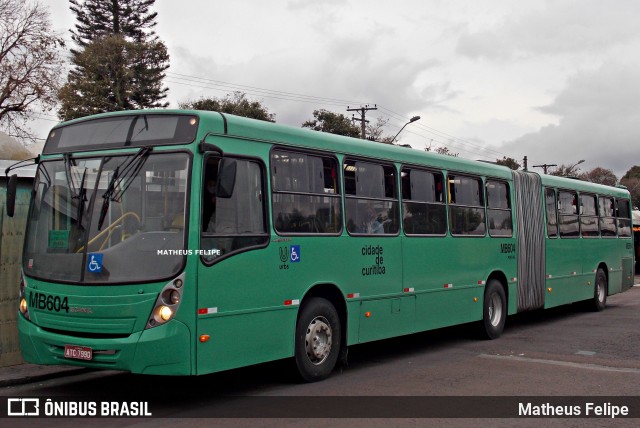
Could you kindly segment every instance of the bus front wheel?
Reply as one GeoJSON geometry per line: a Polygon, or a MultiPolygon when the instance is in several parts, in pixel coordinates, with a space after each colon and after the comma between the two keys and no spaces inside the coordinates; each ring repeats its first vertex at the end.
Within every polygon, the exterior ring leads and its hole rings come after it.
{"type": "Polygon", "coordinates": [[[603,269],[598,268],[596,274],[594,292],[594,296],[591,302],[591,308],[595,311],[601,311],[605,309],[606,304],[608,288],[607,279],[606,275],[603,269]]]}
{"type": "Polygon", "coordinates": [[[299,314],[296,327],[295,348],[295,359],[298,370],[303,379],[309,382],[313,382],[325,379],[330,375],[336,364],[340,352],[341,340],[341,329],[339,316],[334,306],[327,299],[315,297],[304,303],[299,314]]]}
{"type": "Polygon", "coordinates": [[[483,308],[483,319],[481,327],[482,337],[489,339],[496,339],[502,334],[507,316],[507,303],[504,289],[498,280],[492,279],[487,284],[485,288],[483,308]]]}

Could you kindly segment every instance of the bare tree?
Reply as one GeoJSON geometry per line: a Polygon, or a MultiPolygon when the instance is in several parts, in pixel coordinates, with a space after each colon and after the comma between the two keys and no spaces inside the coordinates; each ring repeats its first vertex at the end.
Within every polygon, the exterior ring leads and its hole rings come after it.
{"type": "Polygon", "coordinates": [[[28,120],[38,104],[44,111],[50,110],[56,105],[57,91],[61,83],[63,61],[58,50],[65,45],[61,35],[52,31],[48,10],[38,2],[25,4],[22,0],[0,0],[0,126],[10,133],[22,138],[34,138],[27,125],[28,120]]]}

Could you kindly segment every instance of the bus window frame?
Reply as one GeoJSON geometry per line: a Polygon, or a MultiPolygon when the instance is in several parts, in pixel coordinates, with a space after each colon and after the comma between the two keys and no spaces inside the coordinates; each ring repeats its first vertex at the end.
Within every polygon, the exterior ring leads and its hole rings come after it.
{"type": "Polygon", "coordinates": [[[632,204],[629,198],[623,198],[615,197],[615,207],[616,229],[617,237],[625,239],[633,238],[632,210],[632,204]],[[621,219],[629,220],[630,235],[620,235],[620,229],[621,229],[619,221],[621,219]],[[627,204],[629,212],[628,213],[628,217],[621,217],[620,214],[619,200],[625,201],[627,204]]]}
{"type": "Polygon", "coordinates": [[[451,171],[446,171],[445,180],[446,191],[445,196],[447,204],[447,211],[448,231],[451,237],[460,238],[486,238],[488,235],[487,220],[487,213],[485,189],[485,176],[471,174],[463,172],[451,171]],[[484,234],[454,234],[451,227],[451,216],[453,207],[471,208],[476,209],[483,208],[484,216],[483,222],[484,222],[484,234]],[[478,180],[480,183],[479,190],[483,193],[480,198],[482,205],[478,206],[460,204],[451,202],[450,187],[450,183],[449,181],[450,177],[464,177],[469,179],[478,180]]]}
{"type": "Polygon", "coordinates": [[[579,192],[580,212],[580,237],[587,239],[596,239],[601,237],[600,225],[599,206],[598,195],[593,193],[587,192],[579,192]],[[595,218],[597,227],[597,235],[585,235],[583,228],[583,217],[590,218],[595,218]],[[583,202],[582,200],[583,196],[590,197],[595,199],[595,205],[596,215],[587,215],[583,214],[583,202]]]}
{"type": "Polygon", "coordinates": [[[281,145],[273,145],[269,152],[268,178],[269,182],[269,204],[271,207],[272,230],[279,236],[299,236],[330,237],[341,236],[345,229],[345,218],[343,198],[344,194],[344,190],[342,168],[342,163],[336,154],[322,151],[281,145]],[[283,191],[274,190],[271,160],[274,152],[278,151],[295,154],[296,153],[330,159],[335,162],[337,174],[336,178],[338,193],[332,196],[331,194],[321,194],[301,192],[283,191]],[[274,193],[293,195],[321,196],[339,199],[339,205],[341,210],[339,223],[340,227],[340,231],[329,233],[319,233],[311,232],[307,233],[301,232],[287,232],[279,231],[276,227],[275,210],[273,210],[273,197],[274,193]]]}
{"type": "Polygon", "coordinates": [[[513,238],[514,234],[513,208],[512,193],[511,194],[512,188],[508,180],[491,177],[486,177],[484,181],[484,187],[486,215],[486,231],[488,236],[494,238],[513,238]],[[498,211],[502,211],[504,212],[509,211],[511,216],[511,233],[508,235],[492,235],[489,225],[489,210],[498,211]],[[508,208],[493,208],[489,206],[489,203],[487,187],[489,182],[493,182],[506,185],[507,200],[508,208]]]}
{"type": "Polygon", "coordinates": [[[264,234],[245,235],[267,238],[263,244],[244,247],[220,256],[210,261],[206,259],[206,255],[200,255],[200,261],[205,267],[210,267],[222,261],[242,253],[265,248],[269,246],[272,228],[270,221],[271,217],[269,211],[270,205],[266,200],[266,195],[268,195],[268,188],[266,174],[267,168],[262,158],[255,156],[240,155],[231,153],[225,153],[222,157],[219,153],[213,152],[205,152],[202,158],[201,188],[198,197],[200,200],[200,205],[198,227],[199,238],[198,240],[200,249],[202,249],[202,239],[224,236],[233,237],[244,235],[230,234],[226,234],[206,233],[202,231],[202,201],[203,195],[206,185],[205,167],[208,159],[212,157],[222,159],[223,157],[240,160],[245,160],[254,162],[258,164],[261,169],[263,218],[265,229],[264,234]]]}
{"type": "Polygon", "coordinates": [[[579,193],[577,189],[573,189],[558,188],[556,191],[556,209],[558,221],[558,230],[560,239],[577,239],[581,238],[580,208],[580,204],[579,193]],[[576,213],[570,214],[562,214],[559,209],[560,197],[561,192],[573,194],[575,198],[576,206],[576,213]],[[562,216],[574,216],[577,218],[578,230],[576,236],[564,236],[561,227],[561,222],[560,220],[562,216]]]}
{"type": "Polygon", "coordinates": [[[433,168],[408,164],[401,164],[400,169],[399,182],[400,212],[402,228],[404,235],[411,238],[422,237],[447,237],[449,232],[449,222],[447,204],[446,176],[444,171],[433,168]],[[421,204],[422,205],[440,205],[444,207],[445,225],[444,233],[440,234],[407,233],[407,232],[404,226],[404,204],[405,202],[421,204]],[[443,200],[442,202],[433,202],[415,201],[411,199],[405,200],[402,190],[402,173],[406,170],[417,170],[423,172],[441,175],[443,188],[441,191],[443,200]]]}
{"type": "Polygon", "coordinates": [[[557,189],[553,187],[544,187],[545,191],[544,196],[545,225],[546,237],[549,239],[560,239],[559,225],[558,218],[558,204],[557,189]],[[546,203],[547,193],[550,190],[553,194],[554,199],[553,204],[553,211],[555,218],[555,235],[549,235],[549,227],[547,205],[546,203]]]}
{"type": "Polygon", "coordinates": [[[395,178],[393,182],[395,198],[376,198],[348,195],[346,192],[346,175],[343,170],[341,184],[342,188],[343,208],[344,228],[349,236],[361,238],[362,237],[367,237],[371,238],[376,237],[385,238],[398,237],[401,233],[402,221],[401,198],[399,184],[399,173],[394,162],[387,161],[379,159],[356,156],[345,155],[340,164],[340,168],[344,170],[345,166],[348,161],[361,162],[378,165],[382,167],[389,167],[393,169],[395,178]],[[373,201],[396,202],[397,228],[397,233],[386,233],[376,234],[353,232],[349,231],[347,224],[348,219],[347,212],[347,199],[366,200],[373,201]]]}
{"type": "Polygon", "coordinates": [[[598,214],[600,233],[601,238],[608,239],[616,239],[618,236],[618,226],[616,214],[617,209],[617,205],[616,198],[611,195],[606,195],[598,194],[598,214]],[[606,216],[602,215],[600,208],[600,198],[605,198],[610,199],[613,203],[613,211],[612,216],[606,216]],[[602,219],[614,219],[613,225],[614,224],[615,231],[613,235],[602,235],[602,228],[601,223],[602,219]]]}

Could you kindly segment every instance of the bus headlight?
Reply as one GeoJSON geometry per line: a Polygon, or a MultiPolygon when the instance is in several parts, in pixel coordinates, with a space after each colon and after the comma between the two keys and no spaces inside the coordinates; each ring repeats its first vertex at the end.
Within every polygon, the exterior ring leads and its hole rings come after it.
{"type": "Polygon", "coordinates": [[[160,319],[165,322],[172,318],[173,312],[168,306],[162,306],[158,307],[158,312],[157,314],[160,319]]]}
{"type": "Polygon", "coordinates": [[[165,285],[159,294],[147,323],[146,329],[152,328],[163,324],[171,320],[175,315],[182,299],[183,286],[184,280],[184,274],[181,274],[180,276],[165,285]]]}
{"type": "Polygon", "coordinates": [[[25,319],[30,320],[30,316],[25,292],[26,283],[22,269],[20,273],[19,298],[19,311],[25,319]]]}
{"type": "Polygon", "coordinates": [[[20,299],[19,306],[20,313],[25,316],[28,312],[27,303],[25,298],[24,297],[20,299]]]}

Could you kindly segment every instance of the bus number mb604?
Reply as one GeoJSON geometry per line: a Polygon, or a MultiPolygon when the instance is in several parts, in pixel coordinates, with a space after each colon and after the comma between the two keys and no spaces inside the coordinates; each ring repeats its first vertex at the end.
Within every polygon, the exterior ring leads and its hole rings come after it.
{"type": "Polygon", "coordinates": [[[29,306],[41,310],[45,310],[59,312],[63,310],[67,313],[69,312],[68,299],[67,297],[62,298],[56,295],[51,295],[35,292],[36,293],[30,292],[29,297],[29,306]]]}

